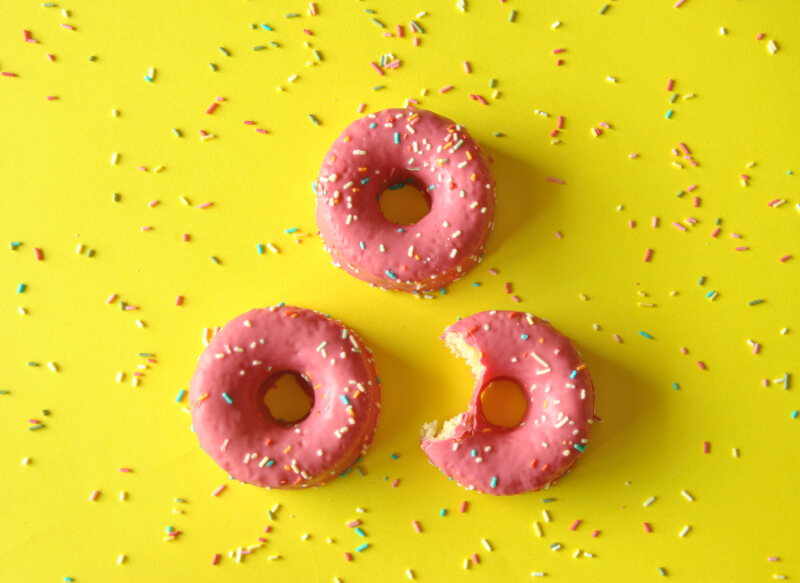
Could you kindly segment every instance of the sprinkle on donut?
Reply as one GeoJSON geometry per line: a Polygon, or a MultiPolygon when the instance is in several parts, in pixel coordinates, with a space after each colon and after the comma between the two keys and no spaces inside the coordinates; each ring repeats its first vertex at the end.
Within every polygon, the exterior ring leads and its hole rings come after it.
{"type": "Polygon", "coordinates": [[[295,489],[323,485],[342,473],[365,453],[373,438],[380,411],[380,391],[371,353],[358,336],[340,323],[311,310],[281,305],[263,309],[252,310],[233,319],[217,333],[201,356],[190,385],[189,397],[194,430],[202,448],[216,463],[237,480],[267,488],[295,489]],[[288,424],[273,418],[263,398],[276,376],[291,372],[306,384],[311,408],[306,418],[288,424]]]}
{"type": "Polygon", "coordinates": [[[456,281],[481,260],[488,235],[492,228],[495,198],[495,181],[482,150],[462,126],[432,112],[407,109],[387,109],[352,122],[335,141],[326,155],[314,188],[316,195],[316,220],[325,246],[334,264],[356,277],[380,288],[412,292],[432,290],[456,281]],[[430,213],[412,225],[398,225],[388,220],[379,209],[379,197],[384,190],[410,184],[420,190],[430,204],[430,213]]]}
{"type": "Polygon", "coordinates": [[[587,447],[590,429],[594,419],[594,390],[586,365],[569,339],[547,322],[526,313],[510,311],[491,311],[473,315],[447,328],[442,338],[454,354],[466,359],[476,379],[468,410],[440,426],[435,420],[422,428],[421,445],[431,462],[446,475],[468,489],[498,495],[509,495],[545,488],[570,469],[587,447]],[[516,427],[508,428],[493,425],[484,416],[481,403],[481,394],[491,382],[500,379],[510,380],[519,385],[528,403],[521,421],[516,427]]]}

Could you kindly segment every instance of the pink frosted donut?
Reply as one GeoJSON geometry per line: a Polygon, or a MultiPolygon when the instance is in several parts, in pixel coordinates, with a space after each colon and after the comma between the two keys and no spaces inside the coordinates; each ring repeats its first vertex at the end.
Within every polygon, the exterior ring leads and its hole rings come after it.
{"type": "Polygon", "coordinates": [[[254,309],[231,320],[215,336],[201,356],[190,385],[189,395],[193,426],[202,448],[233,478],[261,487],[291,489],[323,485],[350,467],[367,449],[373,438],[380,410],[380,392],[371,353],[355,333],[334,320],[308,309],[280,305],[264,309],[254,309]],[[287,372],[297,375],[307,383],[311,409],[305,419],[286,424],[273,418],[264,402],[264,394],[277,376],[287,372]]]}
{"type": "Polygon", "coordinates": [[[431,462],[445,474],[466,488],[497,495],[509,495],[540,489],[550,484],[571,468],[586,447],[594,415],[594,392],[591,379],[583,361],[569,339],[546,322],[529,314],[510,311],[491,311],[473,315],[448,327],[442,337],[453,353],[468,360],[476,380],[468,411],[444,423],[440,430],[436,421],[425,425],[421,433],[421,446],[431,462]],[[480,396],[489,383],[499,379],[511,380],[521,387],[529,403],[518,427],[506,428],[491,424],[484,416],[480,396]]]}
{"type": "Polygon", "coordinates": [[[493,226],[495,182],[483,152],[462,126],[434,113],[422,110],[388,109],[362,118],[350,124],[334,142],[324,160],[315,186],[317,226],[334,264],[360,279],[378,287],[409,292],[432,290],[457,280],[481,260],[487,237],[493,226]],[[379,197],[386,189],[409,183],[418,188],[430,203],[430,213],[415,224],[400,226],[388,220],[379,208],[379,197]]]}

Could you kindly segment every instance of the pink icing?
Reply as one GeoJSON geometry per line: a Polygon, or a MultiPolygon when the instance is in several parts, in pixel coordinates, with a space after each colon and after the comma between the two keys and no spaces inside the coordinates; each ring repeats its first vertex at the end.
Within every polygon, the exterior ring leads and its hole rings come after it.
{"type": "Polygon", "coordinates": [[[218,332],[202,354],[191,382],[189,394],[193,425],[202,448],[233,478],[262,487],[292,489],[325,484],[351,466],[367,449],[373,438],[380,410],[380,391],[371,353],[356,334],[335,321],[311,310],[288,306],[252,310],[233,319],[218,332]],[[264,402],[265,382],[283,372],[295,372],[313,388],[313,403],[309,415],[299,422],[288,424],[274,420],[264,402]]]}
{"type": "Polygon", "coordinates": [[[334,142],[324,160],[316,184],[316,220],[326,248],[335,265],[362,280],[381,288],[413,292],[435,289],[458,279],[481,260],[487,237],[493,226],[495,182],[483,152],[462,126],[432,112],[407,109],[389,109],[362,118],[350,124],[334,142]],[[406,181],[420,190],[430,201],[430,213],[413,225],[399,226],[389,221],[381,212],[378,201],[380,194],[389,187],[406,181]]]}
{"type": "Polygon", "coordinates": [[[574,464],[587,443],[594,415],[594,392],[592,382],[584,363],[569,339],[543,320],[525,313],[509,311],[491,311],[473,315],[448,327],[442,338],[451,333],[460,334],[468,345],[480,351],[480,363],[486,369],[477,377],[467,412],[461,414],[453,435],[443,440],[421,440],[421,446],[431,461],[445,474],[467,488],[497,495],[510,495],[540,489],[553,482],[574,464]],[[480,394],[491,381],[500,378],[516,381],[530,400],[520,425],[512,428],[497,427],[488,422],[482,412],[480,394]]]}

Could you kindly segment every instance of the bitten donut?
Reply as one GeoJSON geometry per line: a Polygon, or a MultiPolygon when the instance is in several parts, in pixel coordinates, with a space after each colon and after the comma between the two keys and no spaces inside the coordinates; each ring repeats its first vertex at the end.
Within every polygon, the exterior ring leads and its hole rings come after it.
{"type": "Polygon", "coordinates": [[[571,468],[586,447],[594,417],[594,392],[591,378],[582,359],[569,339],[546,322],[529,314],[511,311],[491,311],[473,315],[447,328],[441,338],[455,354],[466,359],[475,377],[475,387],[467,411],[448,421],[439,430],[437,421],[424,425],[420,444],[431,462],[445,474],[466,488],[497,495],[511,495],[546,487],[571,468]],[[526,397],[527,407],[521,422],[515,428],[505,428],[491,424],[484,416],[481,404],[481,394],[490,382],[500,379],[510,380],[519,385],[526,397]]]}
{"type": "Polygon", "coordinates": [[[217,333],[201,356],[190,384],[189,396],[193,427],[203,450],[232,477],[240,481],[267,488],[293,489],[322,485],[344,472],[365,452],[372,440],[380,412],[380,391],[371,353],[355,333],[334,320],[308,309],[280,305],[264,309],[254,309],[231,320],[217,333]],[[309,414],[297,422],[285,423],[273,418],[264,400],[264,395],[276,377],[285,373],[295,373],[308,384],[307,393],[312,404],[309,414]]]}
{"type": "Polygon", "coordinates": [[[429,111],[404,109],[388,109],[362,118],[350,124],[334,142],[324,160],[314,187],[316,195],[316,221],[325,246],[334,264],[356,277],[380,288],[410,292],[432,290],[457,280],[481,260],[488,235],[493,226],[495,182],[483,152],[462,126],[429,111]],[[398,225],[386,219],[379,206],[379,197],[386,189],[406,184],[417,187],[430,204],[430,213],[412,225],[398,225]]]}

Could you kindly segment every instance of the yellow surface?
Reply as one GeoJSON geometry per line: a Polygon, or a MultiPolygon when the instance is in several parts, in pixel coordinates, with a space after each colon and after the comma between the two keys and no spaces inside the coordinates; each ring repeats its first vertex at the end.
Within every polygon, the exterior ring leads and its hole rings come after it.
{"type": "Polygon", "coordinates": [[[795,0],[648,2],[587,2],[466,1],[465,13],[454,2],[319,1],[313,18],[305,2],[59,0],[53,9],[35,1],[5,3],[0,24],[0,70],[18,75],[0,77],[0,391],[0,581],[334,581],[404,581],[410,568],[418,581],[523,580],[538,571],[557,581],[647,581],[662,578],[684,581],[761,581],[800,577],[798,477],[798,392],[800,228],[798,181],[800,145],[799,7],[795,0]],[[373,349],[383,385],[383,411],[374,445],[356,471],[315,492],[264,491],[230,481],[199,448],[177,394],[188,386],[205,328],[220,325],[247,309],[283,301],[329,313],[355,328],[373,349]],[[402,105],[408,97],[467,126],[494,158],[497,187],[496,227],[481,266],[433,300],[377,291],[331,266],[316,233],[311,182],[329,145],[365,102],[365,113],[402,105]],[[598,425],[576,470],[549,491],[501,499],[465,491],[430,466],[417,444],[420,425],[463,411],[472,389],[470,373],[436,337],[458,317],[493,308],[526,310],[547,318],[577,342],[596,382],[598,425]],[[380,77],[369,64],[390,51],[402,65],[380,77]],[[260,535],[269,542],[236,564],[228,552],[255,543],[260,535]],[[566,117],[559,144],[550,144],[558,115],[566,117]],[[424,30],[414,48],[408,22],[413,18],[424,30]],[[697,166],[670,151],[686,143],[697,166]],[[788,371],[795,386],[787,391],[773,381],[788,371]],[[257,254],[256,245],[270,242],[281,252],[257,254]],[[130,385],[138,365],[146,365],[138,388],[130,385]],[[345,524],[360,518],[365,539],[345,524]],[[597,138],[589,131],[602,122],[611,125],[597,138]],[[291,226],[311,235],[296,244],[291,226]],[[217,96],[225,98],[211,115],[205,112],[217,96]],[[386,37],[401,22],[404,38],[386,37]],[[164,543],[168,525],[182,533],[164,543]],[[40,420],[44,428],[30,432],[28,419],[40,420]],[[139,308],[121,313],[118,300],[139,308]],[[481,562],[462,570],[474,552],[481,562]],[[674,78],[675,103],[665,85],[674,78]],[[23,28],[39,43],[23,42],[23,28]],[[217,137],[200,141],[200,129],[217,137]],[[748,338],[762,346],[754,356],[748,338]]]}

